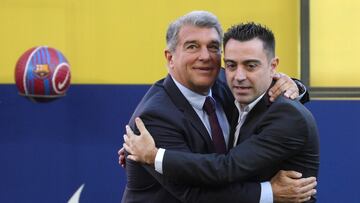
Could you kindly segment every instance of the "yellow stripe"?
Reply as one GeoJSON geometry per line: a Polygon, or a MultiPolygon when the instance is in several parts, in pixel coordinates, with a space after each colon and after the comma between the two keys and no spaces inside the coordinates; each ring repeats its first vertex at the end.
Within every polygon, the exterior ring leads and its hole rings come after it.
{"type": "Polygon", "coordinates": [[[250,1],[228,0],[198,0],[194,1],[174,0],[136,0],[101,0],[54,1],[42,0],[13,0],[0,3],[0,24],[2,25],[0,37],[1,50],[0,71],[0,83],[14,83],[14,67],[18,57],[26,50],[36,45],[47,45],[59,49],[70,62],[72,74],[72,83],[119,84],[149,84],[164,76],[167,72],[163,51],[165,47],[165,31],[170,21],[192,10],[209,10],[218,16],[225,29],[231,25],[244,21],[256,21],[267,25],[272,28],[277,38],[277,53],[281,59],[281,71],[285,72],[298,78],[298,42],[299,24],[298,20],[299,6],[297,1],[282,0],[270,1],[258,0],[250,1]]]}

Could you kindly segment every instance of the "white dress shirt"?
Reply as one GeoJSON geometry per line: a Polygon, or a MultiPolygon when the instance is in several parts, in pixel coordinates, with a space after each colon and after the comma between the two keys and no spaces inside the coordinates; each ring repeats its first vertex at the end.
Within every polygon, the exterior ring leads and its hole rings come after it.
{"type": "MultiPolygon", "coordinates": [[[[176,85],[187,100],[191,105],[199,117],[206,128],[211,138],[211,128],[209,120],[207,113],[203,110],[203,106],[206,98],[208,96],[212,97],[212,93],[211,88],[207,95],[202,95],[192,91],[178,82],[173,78],[174,81],[176,85]]],[[[216,113],[217,117],[223,133],[226,146],[228,146],[229,136],[230,130],[230,126],[225,113],[221,105],[214,99],[215,103],[216,113]]]]}
{"type": "Polygon", "coordinates": [[[264,92],[263,94],[251,103],[245,106],[241,107],[241,105],[236,99],[234,102],[236,107],[237,107],[239,114],[238,120],[235,133],[234,136],[234,141],[233,146],[235,147],[237,143],[239,134],[240,132],[241,127],[243,124],[248,114],[261,99],[265,94],[264,92]]]}

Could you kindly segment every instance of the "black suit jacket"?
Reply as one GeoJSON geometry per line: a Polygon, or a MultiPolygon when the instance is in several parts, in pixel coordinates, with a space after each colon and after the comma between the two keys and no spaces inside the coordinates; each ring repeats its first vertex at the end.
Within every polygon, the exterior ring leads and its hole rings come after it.
{"type": "MultiPolygon", "coordinates": [[[[204,125],[192,107],[176,86],[171,77],[169,76],[161,80],[152,86],[137,107],[130,121],[130,125],[134,130],[134,118],[140,116],[143,120],[148,130],[154,137],[157,147],[160,147],[177,151],[199,153],[214,153],[214,147],[209,135],[204,125]]],[[[126,164],[127,184],[124,192],[122,201],[123,203],[138,202],[152,202],[156,203],[181,202],[232,202],[234,201],[247,203],[258,202],[260,195],[260,187],[259,183],[244,183],[228,184],[225,186],[194,186],[181,184],[176,181],[165,177],[156,172],[152,167],[140,164],[127,159],[126,164]]],[[[216,101],[221,103],[230,122],[234,106],[234,100],[224,81],[223,70],[220,74],[221,79],[217,80],[212,89],[213,95],[216,101]]]]}
{"type": "MultiPolygon", "coordinates": [[[[290,170],[294,170],[302,173],[304,177],[317,176],[319,164],[319,146],[318,133],[315,121],[312,115],[300,102],[291,100],[281,96],[273,103],[269,102],[267,93],[255,106],[249,113],[244,124],[241,128],[237,146],[229,151],[228,155],[213,154],[205,155],[175,152],[171,150],[167,150],[164,156],[163,163],[163,171],[165,176],[173,177],[184,182],[190,182],[198,184],[204,184],[215,185],[221,183],[230,183],[238,181],[266,181],[271,179],[279,169],[290,170]]],[[[310,202],[316,201],[314,196],[310,202]]],[[[234,124],[232,131],[234,133],[234,129],[236,124],[234,124]]]]}

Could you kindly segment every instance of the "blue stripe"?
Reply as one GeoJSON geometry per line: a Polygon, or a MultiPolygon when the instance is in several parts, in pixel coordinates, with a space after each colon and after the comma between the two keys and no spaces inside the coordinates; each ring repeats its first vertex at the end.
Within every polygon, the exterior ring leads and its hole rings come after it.
{"type": "Polygon", "coordinates": [[[56,50],[57,55],[59,60],[59,64],[65,62],[66,62],[63,56],[60,52],[56,50]]]}
{"type": "Polygon", "coordinates": [[[45,95],[50,95],[50,81],[48,79],[44,79],[43,81],[44,85],[44,89],[45,95]]]}
{"type": "Polygon", "coordinates": [[[47,63],[47,59],[45,55],[47,54],[45,52],[46,48],[41,48],[40,51],[40,57],[41,59],[40,64],[46,64],[47,63]]]}
{"type": "Polygon", "coordinates": [[[41,63],[41,58],[40,53],[41,49],[40,49],[35,53],[36,59],[35,64],[37,64],[41,63]]]}
{"type": "Polygon", "coordinates": [[[29,94],[34,94],[34,75],[32,70],[33,70],[36,63],[36,59],[38,58],[37,55],[37,53],[34,53],[34,57],[31,58],[29,64],[27,71],[26,77],[27,77],[26,81],[27,85],[27,89],[29,94]]]}
{"type": "Polygon", "coordinates": [[[52,65],[50,60],[51,58],[50,59],[49,49],[47,48],[45,49],[44,49],[46,57],[46,61],[48,61],[45,63],[49,64],[49,68],[52,68],[52,65]]]}

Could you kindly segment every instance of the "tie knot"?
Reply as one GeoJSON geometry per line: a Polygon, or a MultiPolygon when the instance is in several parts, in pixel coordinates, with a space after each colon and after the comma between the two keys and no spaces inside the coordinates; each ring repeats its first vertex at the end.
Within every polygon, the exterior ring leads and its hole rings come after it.
{"type": "Polygon", "coordinates": [[[203,106],[203,109],[208,115],[214,113],[215,111],[215,102],[213,98],[209,96],[207,96],[203,106]]]}

